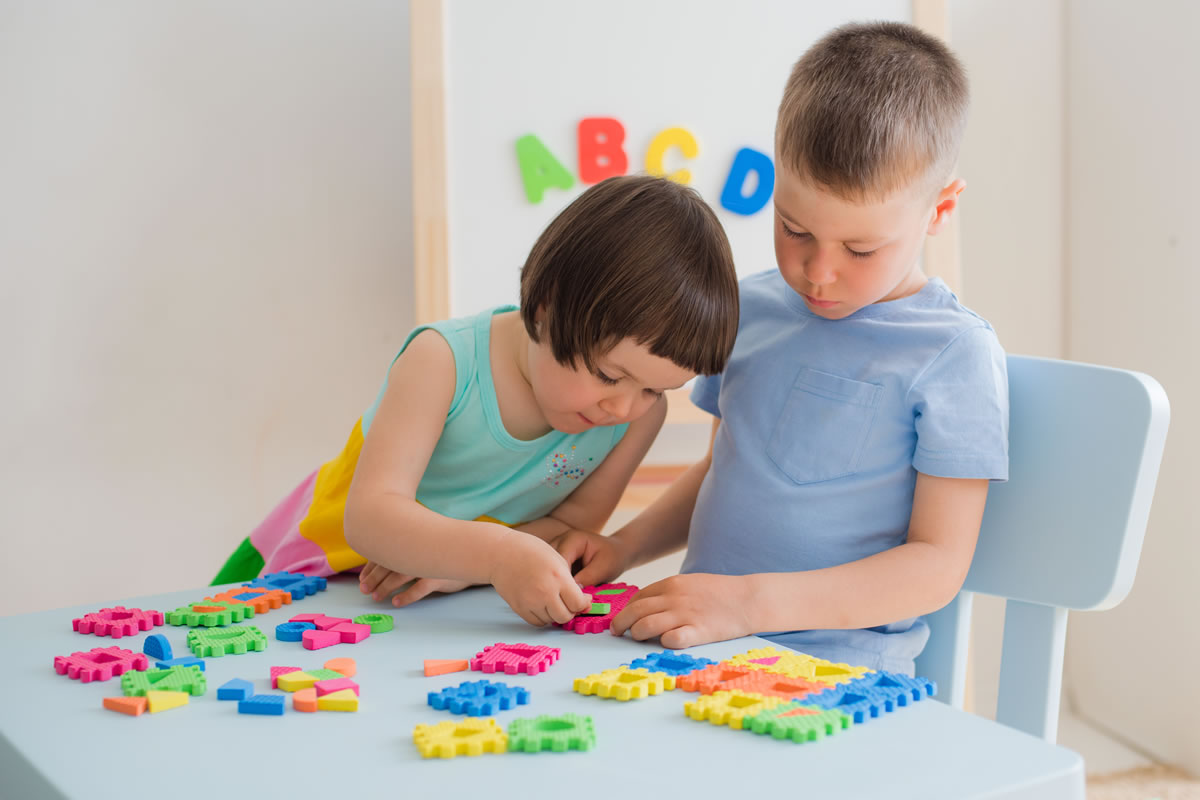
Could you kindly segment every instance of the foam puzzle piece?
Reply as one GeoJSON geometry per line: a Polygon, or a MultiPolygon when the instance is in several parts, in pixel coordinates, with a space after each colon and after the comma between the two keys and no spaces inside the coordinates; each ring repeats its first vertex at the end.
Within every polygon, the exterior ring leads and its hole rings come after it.
{"type": "Polygon", "coordinates": [[[731,663],[785,675],[789,677],[821,681],[830,684],[844,683],[872,672],[869,668],[841,663],[835,663],[799,652],[779,650],[773,647],[756,648],[728,659],[731,663]]]}
{"type": "Polygon", "coordinates": [[[165,613],[166,623],[175,626],[204,627],[221,627],[240,622],[255,615],[254,607],[241,603],[198,601],[165,613]]]}
{"type": "Polygon", "coordinates": [[[227,682],[218,688],[217,695],[217,700],[235,700],[239,701],[245,699],[254,695],[254,687],[251,682],[243,679],[235,678],[227,682]]]}
{"type": "Polygon", "coordinates": [[[153,690],[145,694],[149,713],[155,713],[189,704],[189,694],[183,691],[153,690]]]}
{"type": "Polygon", "coordinates": [[[302,635],[302,645],[305,649],[312,650],[320,649],[342,643],[341,634],[333,631],[320,630],[315,629],[304,631],[302,635]]]}
{"type": "Polygon", "coordinates": [[[130,672],[121,676],[122,691],[127,696],[144,696],[150,691],[182,691],[198,697],[206,693],[207,687],[206,676],[197,666],[177,666],[166,670],[148,670],[144,672],[130,672]]]}
{"type": "Polygon", "coordinates": [[[720,683],[719,690],[735,690],[782,698],[789,701],[801,700],[828,690],[831,685],[822,682],[790,677],[760,670],[752,670],[748,674],[720,683]]]}
{"type": "Polygon", "coordinates": [[[586,615],[603,615],[611,613],[611,603],[603,603],[593,602],[587,611],[583,612],[586,615]]]}
{"type": "Polygon", "coordinates": [[[293,693],[293,707],[296,711],[312,713],[319,710],[316,693],[315,689],[310,688],[297,691],[293,693]]]}
{"type": "Polygon", "coordinates": [[[339,673],[324,669],[291,672],[280,675],[277,680],[277,688],[290,693],[301,689],[312,688],[317,681],[332,680],[346,677],[339,673]]]}
{"type": "Polygon", "coordinates": [[[371,634],[377,634],[391,631],[394,627],[394,620],[392,616],[378,613],[370,613],[357,616],[353,618],[353,622],[357,624],[365,624],[369,626],[371,634]]]}
{"type": "Polygon", "coordinates": [[[582,695],[592,695],[624,701],[646,697],[675,689],[676,677],[660,672],[652,672],[645,668],[617,667],[574,680],[573,690],[582,695]]]}
{"type": "Polygon", "coordinates": [[[72,620],[72,629],[79,633],[100,636],[109,636],[114,639],[136,634],[164,624],[164,614],[158,611],[117,606],[97,611],[72,620]]]}
{"type": "Polygon", "coordinates": [[[738,730],[742,729],[745,718],[787,702],[780,697],[769,697],[759,694],[736,691],[719,691],[711,695],[703,695],[695,700],[686,702],[684,709],[686,715],[694,720],[701,721],[707,720],[715,725],[725,725],[738,730]]]}
{"type": "Polygon", "coordinates": [[[302,636],[305,631],[317,629],[314,623],[308,622],[296,622],[290,621],[276,625],[275,632],[276,639],[280,641],[297,642],[302,640],[302,636]]]}
{"type": "Polygon", "coordinates": [[[825,709],[800,702],[787,702],[742,719],[742,730],[761,735],[769,735],[776,739],[787,740],[797,743],[813,742],[849,728],[852,722],[850,717],[838,711],[825,709]]]}
{"type": "Polygon", "coordinates": [[[650,653],[643,657],[635,659],[626,666],[633,668],[645,668],[652,672],[661,672],[678,677],[691,673],[717,663],[711,659],[665,650],[660,652],[650,653]]]}
{"type": "Polygon", "coordinates": [[[324,668],[341,674],[348,678],[355,677],[357,669],[355,659],[346,657],[332,658],[324,663],[324,668]]]}
{"type": "Polygon", "coordinates": [[[433,725],[417,724],[414,729],[413,740],[422,758],[453,758],[459,756],[480,756],[486,753],[502,754],[506,752],[508,739],[506,732],[498,726],[494,719],[468,719],[458,721],[448,721],[433,725]]]}
{"type": "MultiPolygon", "coordinates": [[[[915,702],[927,697],[935,697],[937,689],[936,683],[923,677],[914,677],[883,671],[871,672],[843,686],[848,689],[866,689],[888,691],[895,691],[899,696],[907,693],[911,695],[911,700],[915,702]]],[[[902,706],[907,705],[908,698],[897,701],[897,705],[902,706]]]]}
{"type": "Polygon", "coordinates": [[[522,643],[514,644],[497,643],[486,647],[470,661],[470,669],[487,673],[503,672],[508,675],[523,673],[534,675],[543,672],[561,657],[561,649],[544,646],[534,646],[522,643]]]}
{"type": "Polygon", "coordinates": [[[169,660],[173,658],[173,651],[169,642],[165,636],[161,634],[152,634],[147,636],[143,644],[143,652],[148,658],[156,660],[169,660]]]}
{"type": "Polygon", "coordinates": [[[291,594],[285,591],[263,587],[242,587],[238,589],[231,589],[213,596],[205,598],[205,601],[241,603],[252,606],[257,614],[264,614],[283,605],[292,604],[291,594]]]}
{"type": "Polygon", "coordinates": [[[753,672],[750,667],[724,661],[717,664],[707,666],[694,672],[679,676],[677,680],[677,688],[686,691],[704,694],[710,694],[721,689],[725,683],[753,672]]]}
{"type": "Polygon", "coordinates": [[[559,715],[543,715],[530,719],[516,719],[508,727],[508,747],[510,751],[530,753],[547,752],[566,752],[570,750],[586,751],[595,746],[596,738],[592,717],[566,713],[559,715]]]}
{"type": "Polygon", "coordinates": [[[132,716],[138,716],[145,712],[147,708],[147,701],[145,697],[131,697],[120,696],[116,697],[107,697],[103,698],[103,708],[132,716]]]}
{"type": "Polygon", "coordinates": [[[192,629],[187,633],[187,645],[196,657],[220,657],[227,654],[241,654],[265,651],[268,645],[268,639],[257,626],[244,625],[216,630],[192,629]]]}
{"type": "Polygon", "coordinates": [[[324,614],[316,613],[306,613],[293,616],[289,621],[292,622],[308,622],[313,623],[315,629],[315,621],[326,618],[324,614]]]}
{"type": "Polygon", "coordinates": [[[926,696],[932,696],[937,689],[932,682],[891,673],[875,673],[862,679],[838,685],[823,692],[805,698],[805,703],[823,708],[836,710],[846,714],[857,724],[861,724],[884,713],[890,713],[898,708],[908,706],[926,696]]]}
{"type": "Polygon", "coordinates": [[[343,624],[351,624],[352,620],[348,618],[332,617],[321,615],[316,619],[312,620],[318,630],[326,631],[343,624]]]}
{"type": "Polygon", "coordinates": [[[272,666],[270,669],[271,688],[278,688],[277,681],[280,676],[289,673],[302,671],[300,667],[282,666],[272,666]]]}
{"type": "Polygon", "coordinates": [[[202,671],[206,671],[206,663],[203,659],[195,657],[181,657],[173,659],[163,660],[156,662],[155,667],[160,670],[167,669],[176,666],[197,666],[202,671]]]}
{"type": "Polygon", "coordinates": [[[344,690],[349,690],[353,691],[355,695],[359,695],[359,685],[349,677],[341,677],[334,679],[329,679],[318,681],[311,687],[315,690],[318,697],[344,690]]]}
{"type": "Polygon", "coordinates": [[[278,716],[283,715],[285,699],[283,695],[271,695],[257,694],[238,701],[238,713],[243,714],[278,716]]]}
{"type": "Polygon", "coordinates": [[[334,626],[329,629],[329,632],[337,633],[341,638],[341,643],[355,644],[360,642],[371,635],[371,626],[367,624],[349,622],[345,622],[334,626]]]}
{"type": "Polygon", "coordinates": [[[358,711],[359,703],[359,698],[356,692],[346,689],[324,695],[317,695],[317,701],[318,709],[322,711],[333,711],[354,712],[358,711]]]}
{"type": "Polygon", "coordinates": [[[68,656],[56,656],[53,660],[53,666],[57,674],[66,674],[69,679],[76,679],[83,683],[94,681],[105,681],[133,670],[144,671],[149,668],[149,660],[145,655],[113,646],[72,653],[68,656]]]}
{"type": "Polygon", "coordinates": [[[470,662],[467,660],[430,660],[428,659],[424,661],[424,675],[428,677],[442,675],[455,672],[470,670],[470,662]]]}
{"type": "Polygon", "coordinates": [[[623,609],[637,592],[639,587],[623,583],[617,583],[583,587],[583,591],[592,596],[592,603],[607,603],[610,607],[609,612],[599,615],[581,614],[561,626],[578,634],[599,633],[609,629],[613,618],[623,609]]]}
{"type": "Polygon", "coordinates": [[[530,695],[529,691],[521,687],[511,687],[503,683],[480,680],[463,682],[456,687],[448,687],[438,692],[429,692],[427,698],[428,704],[438,710],[447,710],[453,713],[471,716],[486,716],[521,705],[528,704],[530,695]]]}
{"type": "Polygon", "coordinates": [[[276,589],[288,592],[294,602],[327,589],[327,581],[324,577],[306,575],[284,571],[263,575],[244,584],[245,587],[276,589]]]}

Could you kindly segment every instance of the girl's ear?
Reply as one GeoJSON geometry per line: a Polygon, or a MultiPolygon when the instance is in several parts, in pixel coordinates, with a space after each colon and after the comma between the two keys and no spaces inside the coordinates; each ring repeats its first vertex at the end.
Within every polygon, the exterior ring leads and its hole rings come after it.
{"type": "Polygon", "coordinates": [[[944,228],[957,208],[959,197],[964,190],[966,185],[965,181],[961,179],[956,179],[941,189],[935,201],[934,212],[927,229],[927,235],[935,235],[944,228]]]}

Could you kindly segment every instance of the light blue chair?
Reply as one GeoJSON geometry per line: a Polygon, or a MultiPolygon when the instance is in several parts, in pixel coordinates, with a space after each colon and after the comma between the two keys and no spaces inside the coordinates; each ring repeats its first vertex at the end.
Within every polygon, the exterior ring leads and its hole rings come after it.
{"type": "Polygon", "coordinates": [[[917,674],[937,680],[940,698],[961,709],[963,702],[972,594],[981,593],[1007,598],[996,720],[1054,743],[1056,739],[1068,610],[1104,610],[1121,603],[1131,588],[1140,554],[1169,421],[1169,406],[1165,392],[1153,378],[1136,372],[1057,360],[1012,356],[1007,359],[1010,388],[1010,480],[991,486],[977,549],[962,591],[950,605],[927,618],[932,630],[929,645],[917,661],[917,674]]]}

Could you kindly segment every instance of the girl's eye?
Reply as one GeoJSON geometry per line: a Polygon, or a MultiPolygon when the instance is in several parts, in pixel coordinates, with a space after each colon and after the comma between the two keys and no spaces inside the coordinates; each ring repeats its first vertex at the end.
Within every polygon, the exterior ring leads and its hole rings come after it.
{"type": "Polygon", "coordinates": [[[601,381],[603,383],[607,385],[614,385],[619,383],[619,379],[615,379],[610,377],[602,372],[597,372],[596,375],[601,381]]]}
{"type": "Polygon", "coordinates": [[[655,399],[660,398],[664,396],[663,392],[650,389],[645,389],[644,391],[655,399]]]}

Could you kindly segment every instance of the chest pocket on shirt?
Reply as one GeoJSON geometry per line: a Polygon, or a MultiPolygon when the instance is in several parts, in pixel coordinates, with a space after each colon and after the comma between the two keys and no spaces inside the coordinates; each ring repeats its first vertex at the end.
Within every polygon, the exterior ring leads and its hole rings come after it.
{"type": "Polygon", "coordinates": [[[767,445],[767,455],[785,475],[798,484],[826,481],[852,474],[856,471],[884,388],[876,384],[848,379],[804,367],[796,378],[767,445]]]}

